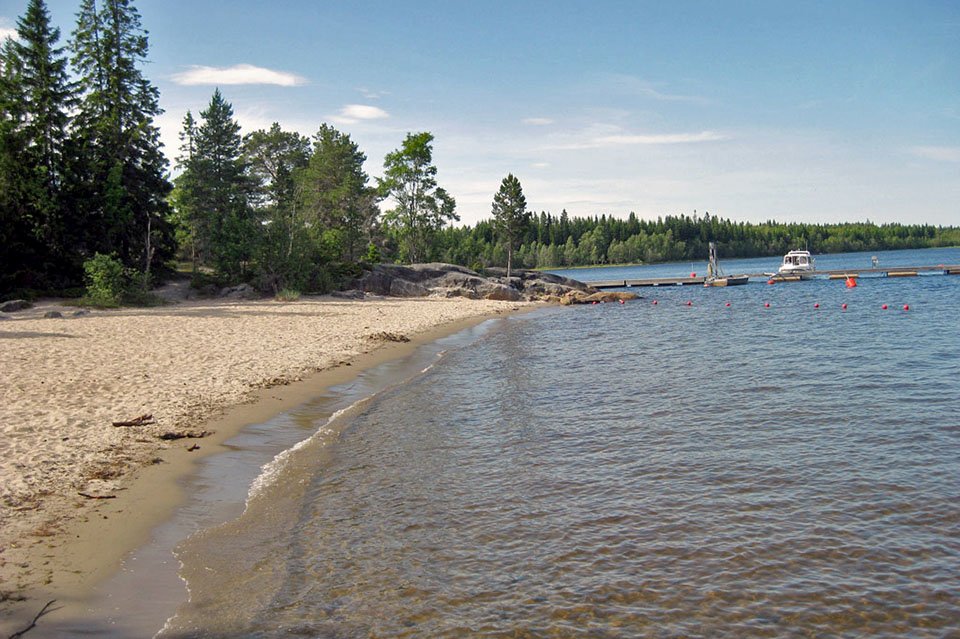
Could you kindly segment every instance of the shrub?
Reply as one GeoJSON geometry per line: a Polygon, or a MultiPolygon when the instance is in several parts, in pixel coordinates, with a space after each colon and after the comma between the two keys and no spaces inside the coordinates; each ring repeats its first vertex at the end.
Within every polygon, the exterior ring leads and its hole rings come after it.
{"type": "Polygon", "coordinates": [[[96,253],[94,257],[87,260],[83,264],[86,285],[86,294],[83,301],[88,304],[99,306],[107,306],[114,307],[118,306],[129,280],[127,272],[122,263],[114,256],[96,253]]]}
{"type": "Polygon", "coordinates": [[[292,289],[286,288],[277,293],[276,300],[285,302],[290,301],[295,301],[299,299],[301,295],[300,291],[292,289]]]}

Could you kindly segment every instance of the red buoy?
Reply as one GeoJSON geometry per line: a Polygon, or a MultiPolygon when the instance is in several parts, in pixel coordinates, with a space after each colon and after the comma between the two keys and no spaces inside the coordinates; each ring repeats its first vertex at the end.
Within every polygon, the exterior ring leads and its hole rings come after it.
{"type": "Polygon", "coordinates": [[[618,301],[622,304],[625,304],[625,301],[621,299],[621,300],[618,301]]]}
{"type": "Polygon", "coordinates": [[[767,283],[769,285],[771,285],[775,283],[773,279],[769,279],[767,283]]]}
{"type": "Polygon", "coordinates": [[[766,304],[765,302],[765,307],[768,308],[770,307],[770,303],[768,301],[766,304]]]}
{"type": "Polygon", "coordinates": [[[905,304],[902,309],[906,311],[910,309],[909,305],[905,304]]]}
{"type": "Polygon", "coordinates": [[[882,307],[883,310],[887,310],[888,306],[885,304],[883,304],[882,307]]]}
{"type": "Polygon", "coordinates": [[[696,277],[696,273],[691,273],[690,276],[692,278],[696,277]]]}
{"type": "Polygon", "coordinates": [[[841,308],[845,310],[846,308],[847,310],[847,304],[845,303],[843,303],[841,308]]]}
{"type": "Polygon", "coordinates": [[[819,303],[815,303],[814,306],[814,308],[819,308],[819,303]]]}
{"type": "Polygon", "coordinates": [[[687,301],[686,304],[686,306],[690,306],[693,304],[689,301],[687,301]]]}
{"type": "Polygon", "coordinates": [[[730,307],[731,305],[730,301],[729,303],[728,301],[726,304],[727,307],[730,307]]]}
{"type": "Polygon", "coordinates": [[[653,305],[657,305],[658,303],[657,299],[656,301],[655,299],[653,302],[653,305]]]}

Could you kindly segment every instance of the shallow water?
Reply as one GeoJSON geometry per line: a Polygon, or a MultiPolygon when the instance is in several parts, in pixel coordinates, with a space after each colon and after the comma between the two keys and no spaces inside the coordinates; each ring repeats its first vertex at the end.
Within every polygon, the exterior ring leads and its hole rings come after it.
{"type": "MultiPolygon", "coordinates": [[[[192,595],[161,636],[172,637],[675,637],[886,636],[939,637],[960,633],[960,604],[956,595],[960,560],[960,277],[927,276],[907,279],[864,279],[854,290],[829,280],[720,289],[681,287],[640,291],[647,298],[633,303],[554,309],[490,324],[455,342],[425,371],[407,365],[408,382],[378,392],[328,421],[330,408],[316,407],[319,434],[273,465],[240,519],[195,535],[177,551],[192,595]]],[[[960,263],[959,248],[932,257],[946,263],[960,263]]]]}

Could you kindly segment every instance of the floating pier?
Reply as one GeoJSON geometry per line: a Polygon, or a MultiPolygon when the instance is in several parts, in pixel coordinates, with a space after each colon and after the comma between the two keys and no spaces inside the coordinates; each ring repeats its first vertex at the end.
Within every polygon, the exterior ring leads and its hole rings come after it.
{"type": "MultiPolygon", "coordinates": [[[[922,272],[938,273],[945,275],[960,275],[960,265],[937,265],[935,266],[913,266],[812,271],[804,274],[804,277],[838,279],[866,277],[906,277],[917,276],[922,272]]],[[[598,289],[692,285],[704,285],[707,276],[652,278],[611,280],[586,281],[583,283],[598,289]]],[[[729,277],[747,277],[751,279],[773,280],[778,282],[787,281],[799,281],[800,277],[796,275],[780,276],[769,273],[748,273],[729,277]]]]}

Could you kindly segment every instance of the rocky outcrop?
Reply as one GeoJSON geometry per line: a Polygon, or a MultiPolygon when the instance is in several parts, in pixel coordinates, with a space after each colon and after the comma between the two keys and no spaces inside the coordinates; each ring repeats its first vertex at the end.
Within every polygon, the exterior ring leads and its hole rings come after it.
{"type": "Polygon", "coordinates": [[[484,275],[464,267],[441,263],[402,265],[382,264],[373,266],[360,277],[350,282],[347,288],[360,290],[371,294],[405,297],[438,296],[511,301],[530,300],[543,300],[557,303],[591,303],[578,301],[598,292],[594,289],[578,281],[547,273],[532,271],[513,271],[511,278],[506,277],[505,269],[487,269],[484,275]],[[564,302],[565,299],[578,300],[575,302],[564,302]]]}

